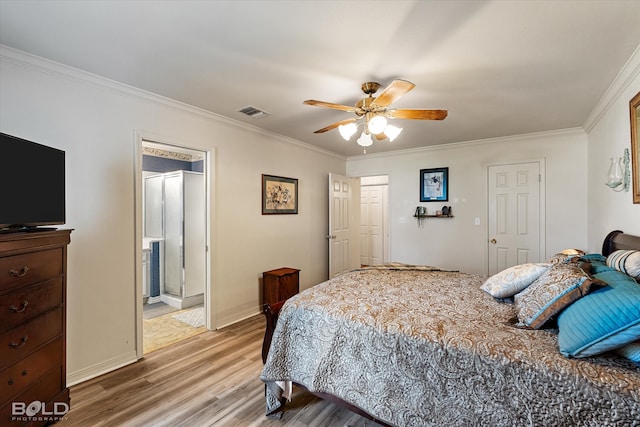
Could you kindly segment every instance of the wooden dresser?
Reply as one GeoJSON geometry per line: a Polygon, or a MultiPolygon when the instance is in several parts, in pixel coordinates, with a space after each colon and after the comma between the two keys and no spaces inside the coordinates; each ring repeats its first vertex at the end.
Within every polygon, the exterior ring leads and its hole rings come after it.
{"type": "Polygon", "coordinates": [[[263,304],[271,304],[288,299],[299,292],[299,270],[287,267],[263,272],[263,304]]]}
{"type": "Polygon", "coordinates": [[[67,251],[71,230],[41,231],[0,234],[0,426],[43,425],[63,416],[69,406],[69,391],[66,384],[66,273],[67,251]]]}

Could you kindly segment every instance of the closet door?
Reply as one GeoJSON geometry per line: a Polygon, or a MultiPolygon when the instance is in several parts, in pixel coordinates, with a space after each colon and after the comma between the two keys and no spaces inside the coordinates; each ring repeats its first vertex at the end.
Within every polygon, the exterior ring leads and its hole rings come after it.
{"type": "Polygon", "coordinates": [[[182,297],[181,293],[183,273],[183,187],[182,173],[165,175],[164,182],[164,210],[165,214],[164,235],[164,292],[172,295],[182,297]]]}

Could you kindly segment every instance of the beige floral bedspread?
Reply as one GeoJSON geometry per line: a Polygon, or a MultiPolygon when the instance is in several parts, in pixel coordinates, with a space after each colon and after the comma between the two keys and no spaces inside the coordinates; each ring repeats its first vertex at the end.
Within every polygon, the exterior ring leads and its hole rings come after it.
{"type": "Polygon", "coordinates": [[[388,424],[400,426],[640,426],[640,368],[625,359],[609,356],[580,360],[566,359],[558,351],[556,334],[551,330],[524,330],[513,327],[509,321],[515,316],[513,305],[499,303],[479,288],[485,277],[459,273],[432,271],[371,269],[347,273],[311,288],[288,300],[281,312],[261,379],[267,383],[267,414],[279,406],[279,389],[272,381],[291,380],[313,391],[329,393],[363,409],[388,424]]]}

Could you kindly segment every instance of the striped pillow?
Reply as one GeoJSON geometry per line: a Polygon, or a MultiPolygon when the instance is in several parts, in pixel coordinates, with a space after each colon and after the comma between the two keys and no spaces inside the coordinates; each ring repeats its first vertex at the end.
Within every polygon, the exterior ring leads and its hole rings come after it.
{"type": "Polygon", "coordinates": [[[640,281],[640,250],[616,250],[608,256],[606,261],[607,265],[632,277],[640,281]]]}

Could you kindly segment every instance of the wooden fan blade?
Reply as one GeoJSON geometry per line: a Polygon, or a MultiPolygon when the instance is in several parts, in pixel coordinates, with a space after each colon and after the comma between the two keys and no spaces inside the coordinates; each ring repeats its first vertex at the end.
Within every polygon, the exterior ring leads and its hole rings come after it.
{"type": "Polygon", "coordinates": [[[337,122],[327,126],[324,128],[314,131],[314,133],[323,133],[336,128],[340,126],[341,125],[352,123],[356,121],[356,120],[357,119],[353,118],[352,119],[348,119],[341,121],[337,122]]]}
{"type": "Polygon", "coordinates": [[[355,107],[326,102],[322,101],[314,100],[306,100],[303,104],[314,106],[329,108],[340,110],[342,111],[353,112],[355,111],[355,107]]]}
{"type": "Polygon", "coordinates": [[[387,138],[387,137],[384,133],[381,133],[374,135],[376,139],[376,140],[381,141],[387,138]]]}
{"type": "Polygon", "coordinates": [[[395,80],[388,86],[387,86],[379,96],[374,99],[374,104],[380,107],[384,107],[388,106],[407,93],[412,90],[416,85],[406,80],[395,80]]]}
{"type": "Polygon", "coordinates": [[[446,118],[448,114],[448,110],[431,110],[409,109],[398,109],[396,110],[390,110],[387,112],[387,116],[393,118],[404,119],[427,120],[442,120],[446,118]]]}

